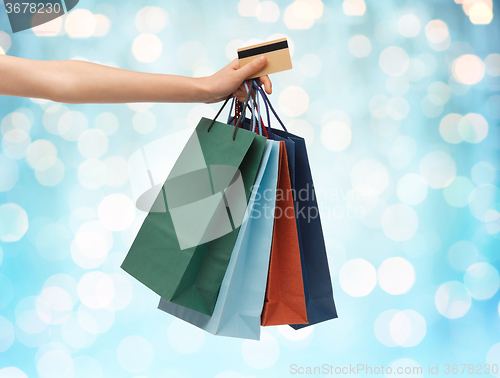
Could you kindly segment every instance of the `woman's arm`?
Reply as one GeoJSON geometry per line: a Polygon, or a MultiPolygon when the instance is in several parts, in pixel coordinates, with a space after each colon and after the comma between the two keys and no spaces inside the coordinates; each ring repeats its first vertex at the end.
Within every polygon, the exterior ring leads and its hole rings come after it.
{"type": "MultiPolygon", "coordinates": [[[[256,60],[240,68],[237,60],[235,60],[212,76],[200,78],[161,74],[153,74],[130,71],[81,61],[40,61],[0,55],[0,95],[47,99],[65,103],[121,103],[144,102],[201,102],[210,103],[220,101],[233,92],[241,101],[245,98],[241,86],[245,79],[261,69],[267,63],[267,59],[256,60]]],[[[271,94],[271,82],[266,76],[261,78],[267,92],[271,94]]]]}

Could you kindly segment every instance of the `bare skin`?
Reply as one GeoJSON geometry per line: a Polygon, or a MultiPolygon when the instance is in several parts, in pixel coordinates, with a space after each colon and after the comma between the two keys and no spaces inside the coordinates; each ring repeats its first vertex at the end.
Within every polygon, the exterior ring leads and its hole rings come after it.
{"type": "MultiPolygon", "coordinates": [[[[246,93],[243,83],[245,79],[257,72],[267,64],[267,58],[257,59],[240,69],[238,60],[235,60],[210,77],[195,78],[173,75],[144,73],[114,68],[97,64],[79,61],[40,61],[0,55],[0,95],[46,99],[58,102],[78,104],[89,103],[122,103],[145,102],[178,102],[182,103],[193,102],[215,103],[225,99],[228,95],[233,94],[241,101],[245,101],[246,93]]],[[[272,91],[272,85],[268,76],[262,76],[260,80],[269,95],[272,91]]]]}

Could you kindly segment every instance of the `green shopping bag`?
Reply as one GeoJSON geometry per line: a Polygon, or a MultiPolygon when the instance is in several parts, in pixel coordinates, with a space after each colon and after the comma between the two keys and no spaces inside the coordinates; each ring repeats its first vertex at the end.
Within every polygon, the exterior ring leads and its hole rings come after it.
{"type": "Polygon", "coordinates": [[[234,126],[202,118],[177,160],[136,237],[121,267],[127,272],[166,300],[208,315],[213,313],[218,293],[231,256],[264,150],[266,138],[234,126]]]}

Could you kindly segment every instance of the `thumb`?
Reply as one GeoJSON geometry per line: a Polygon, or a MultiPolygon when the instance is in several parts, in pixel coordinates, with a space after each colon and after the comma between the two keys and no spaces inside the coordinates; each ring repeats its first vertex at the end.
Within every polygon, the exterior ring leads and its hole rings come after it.
{"type": "Polygon", "coordinates": [[[267,63],[267,58],[264,56],[262,56],[256,59],[255,59],[249,63],[238,70],[236,71],[240,74],[241,81],[247,80],[246,79],[256,73],[264,67],[267,63]]]}

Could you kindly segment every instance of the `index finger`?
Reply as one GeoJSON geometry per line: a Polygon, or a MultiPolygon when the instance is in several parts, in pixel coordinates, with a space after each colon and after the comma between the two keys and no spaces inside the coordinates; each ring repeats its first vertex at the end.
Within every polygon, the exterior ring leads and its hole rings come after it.
{"type": "Polygon", "coordinates": [[[272,94],[272,85],[271,81],[268,76],[269,75],[266,75],[259,78],[259,79],[262,85],[264,85],[265,90],[268,95],[272,94]]]}

